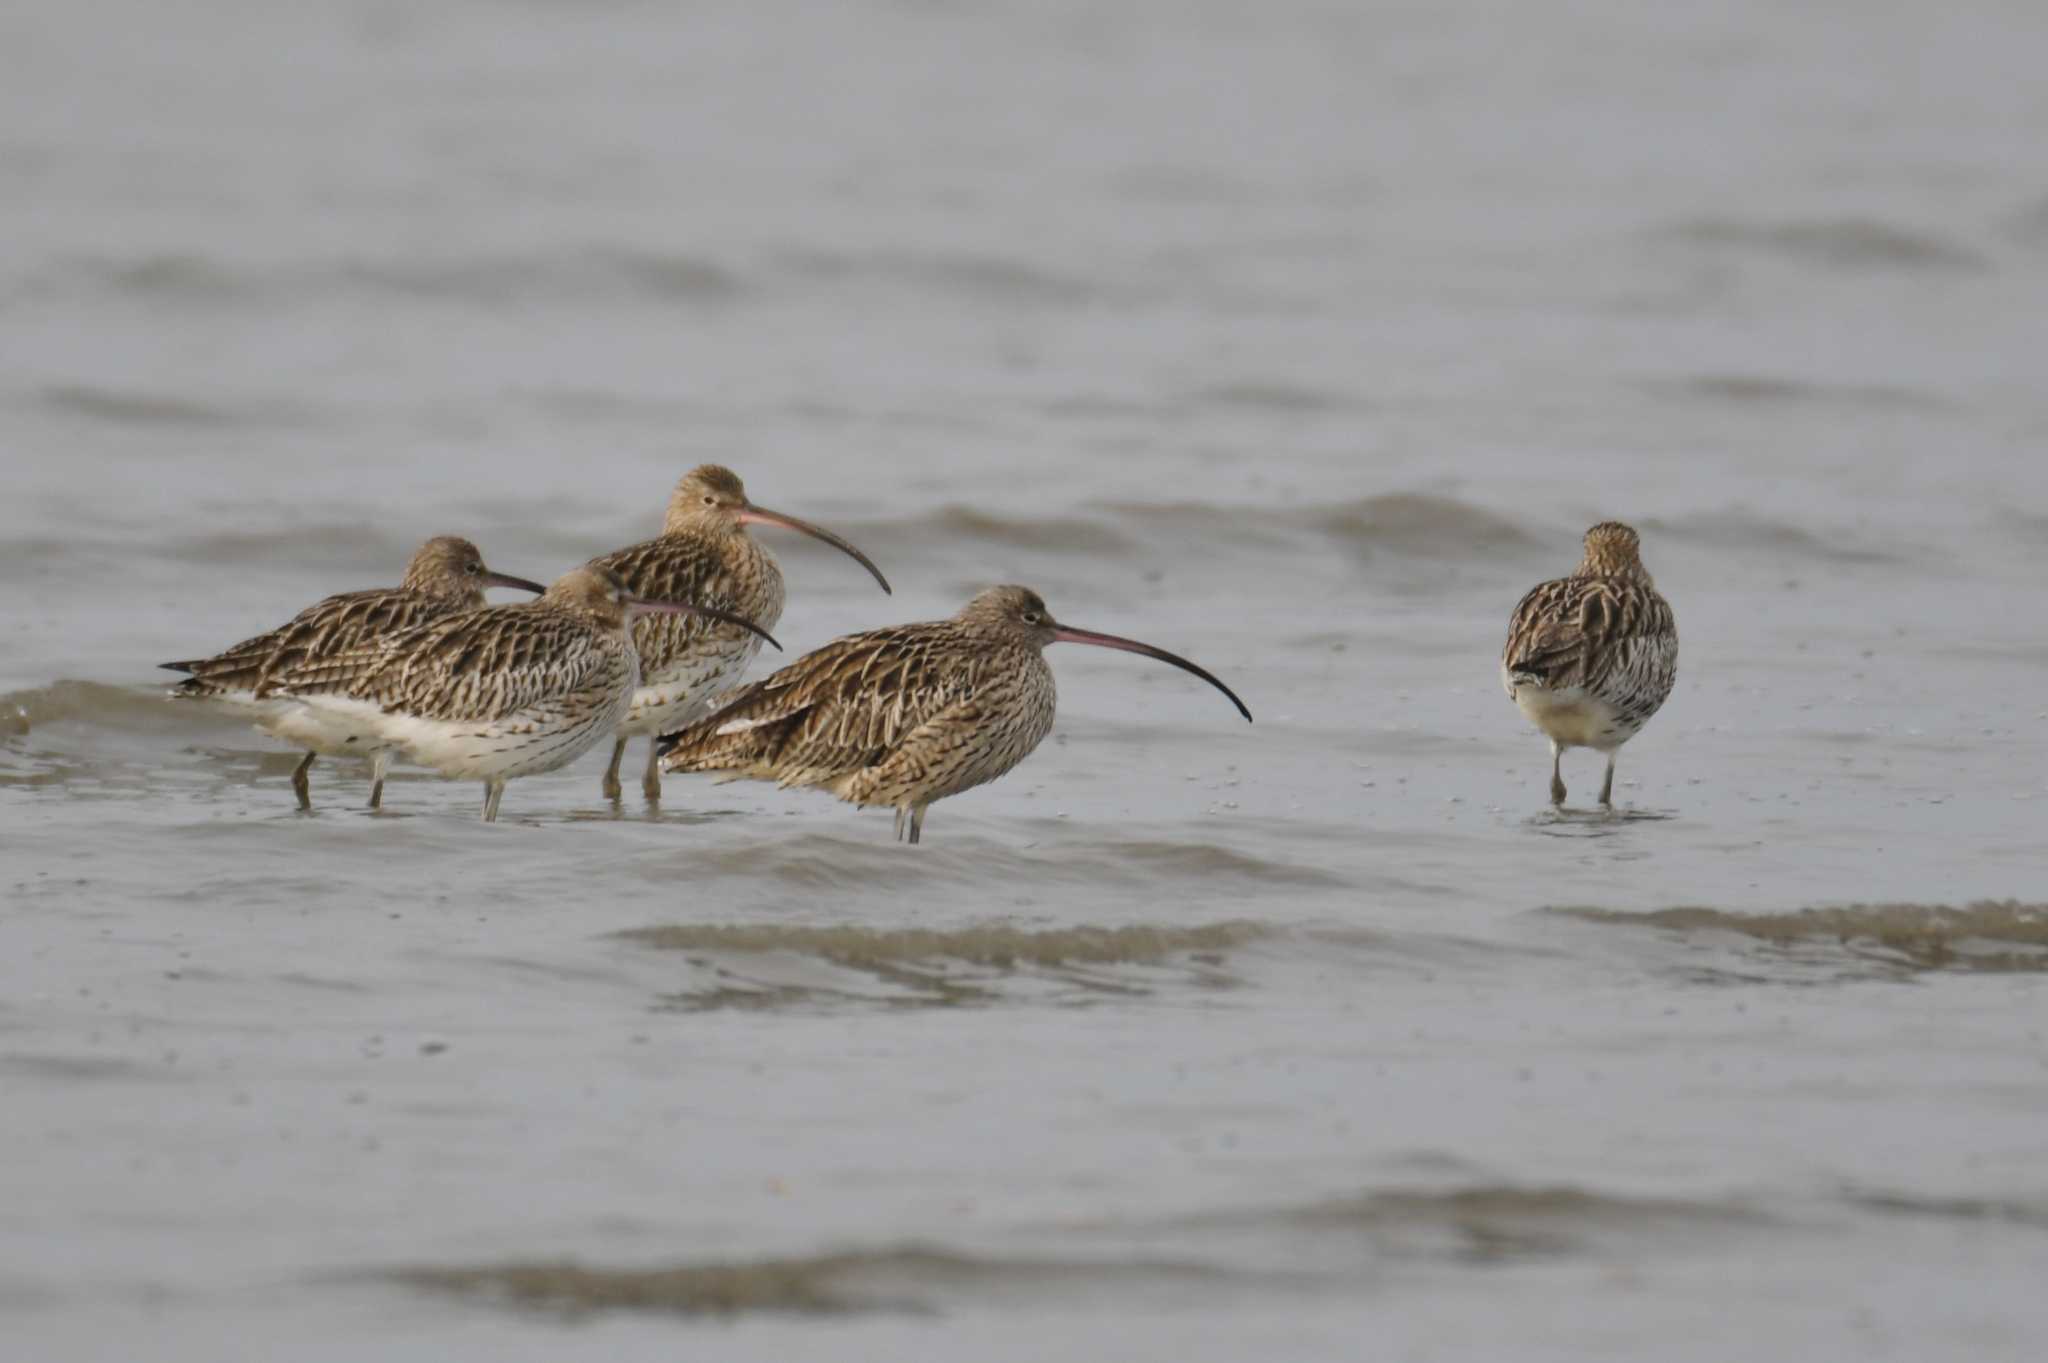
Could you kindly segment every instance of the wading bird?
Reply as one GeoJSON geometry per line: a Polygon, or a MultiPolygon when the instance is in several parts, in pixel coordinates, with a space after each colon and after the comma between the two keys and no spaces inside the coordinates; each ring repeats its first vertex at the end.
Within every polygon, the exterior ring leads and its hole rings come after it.
{"type": "Polygon", "coordinates": [[[311,810],[308,774],[317,756],[363,756],[372,761],[371,809],[380,807],[389,753],[367,725],[313,723],[302,705],[272,696],[269,683],[284,672],[437,618],[485,606],[485,587],[498,586],[544,593],[542,584],[489,570],[474,543],[456,536],[431,538],[413,556],[401,586],[334,595],[300,612],[290,622],[208,658],[161,664],[164,669],[193,674],[171,691],[177,698],[212,700],[250,708],[257,727],[307,750],[291,780],[300,810],[311,810]]]}
{"type": "Polygon", "coordinates": [[[535,601],[466,611],[294,667],[272,682],[273,692],[299,701],[313,723],[371,727],[381,742],[450,778],[481,780],[485,784],[484,821],[495,821],[506,782],[565,766],[613,731],[631,703],[639,669],[630,626],[644,612],[702,616],[772,638],[732,612],[686,603],[645,601],[608,570],[585,565],[561,577],[535,601]]]}
{"type": "Polygon", "coordinates": [[[1606,754],[1606,773],[1598,802],[1611,810],[1616,752],[1659,710],[1675,684],[1678,644],[1673,612],[1641,562],[1638,532],[1620,522],[1602,522],[1585,532],[1583,560],[1570,576],[1537,585],[1521,600],[1512,617],[1502,660],[1502,681],[1509,696],[1549,739],[1554,760],[1550,791],[1553,805],[1562,806],[1567,794],[1561,775],[1561,754],[1570,747],[1590,747],[1606,754]]]}
{"type": "Polygon", "coordinates": [[[1249,722],[1251,713],[1226,685],[1196,664],[1148,644],[1059,624],[1036,593],[1019,585],[983,590],[951,619],[874,630],[842,638],[733,693],[717,712],[658,742],[665,771],[725,771],[730,779],[774,780],[783,786],[816,786],[858,806],[894,806],[897,837],[917,844],[926,810],[934,802],[998,778],[1027,757],[1052,729],[1057,690],[1042,651],[1055,641],[1088,644],[1142,654],[1187,670],[1225,693],[1249,722]]]}
{"type": "MultiPolygon", "coordinates": [[[[752,504],[739,477],[724,467],[706,464],[683,476],[670,498],[662,533],[653,539],[594,558],[592,564],[616,572],[634,593],[651,600],[691,603],[729,611],[770,631],[778,624],[785,602],[784,579],[773,557],[745,530],[748,525],[782,526],[823,540],[862,564],[887,594],[891,589],[879,569],[853,544],[818,526],[752,504]]],[[[617,727],[602,792],[611,801],[621,797],[619,770],[630,737],[676,730],[700,715],[707,701],[736,684],[760,647],[753,634],[704,618],[666,614],[645,617],[635,625],[635,643],[641,657],[641,677],[630,707],[617,727]]],[[[642,785],[647,801],[660,800],[658,754],[651,745],[642,785]]]]}

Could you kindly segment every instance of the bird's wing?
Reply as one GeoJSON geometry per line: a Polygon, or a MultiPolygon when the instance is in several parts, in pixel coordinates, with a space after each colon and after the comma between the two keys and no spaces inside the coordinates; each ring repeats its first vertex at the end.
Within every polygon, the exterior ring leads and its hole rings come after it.
{"type": "Polygon", "coordinates": [[[176,688],[183,695],[214,695],[234,691],[261,691],[274,676],[329,655],[346,651],[374,638],[405,630],[450,612],[452,607],[440,599],[398,588],[368,590],[331,596],[304,610],[283,626],[253,637],[209,658],[162,664],[165,669],[190,673],[192,678],[176,688]]]}
{"type": "MultiPolygon", "coordinates": [[[[629,546],[590,560],[591,564],[614,571],[635,595],[652,600],[700,605],[729,611],[754,620],[758,615],[751,602],[744,601],[715,548],[687,536],[669,535],[629,546]]],[[[680,655],[697,651],[709,637],[719,636],[748,658],[760,646],[758,637],[736,626],[699,616],[661,613],[642,616],[633,623],[634,637],[644,670],[652,673],[680,655]]]]}
{"type": "Polygon", "coordinates": [[[297,696],[338,695],[375,702],[386,710],[445,720],[493,720],[601,683],[608,673],[624,674],[625,650],[572,612],[524,603],[469,610],[324,657],[289,671],[272,682],[272,693],[297,696]]]}
{"type": "Polygon", "coordinates": [[[1035,749],[1052,727],[1053,708],[1008,704],[1000,682],[944,706],[909,731],[882,759],[833,787],[842,797],[860,804],[926,804],[994,780],[1013,768],[1035,749]]]}
{"type": "Polygon", "coordinates": [[[873,631],[841,638],[732,693],[717,712],[661,740],[666,771],[732,770],[806,785],[873,764],[886,756],[908,732],[977,689],[978,669],[963,665],[958,650],[944,649],[947,621],[873,631]]]}
{"type": "Polygon", "coordinates": [[[1637,640],[1675,638],[1675,625],[1668,603],[1653,589],[1623,578],[1572,577],[1539,584],[1522,599],[1512,616],[1503,658],[1503,670],[1512,678],[1530,678],[1551,689],[1597,685],[1612,665],[1637,640]]]}

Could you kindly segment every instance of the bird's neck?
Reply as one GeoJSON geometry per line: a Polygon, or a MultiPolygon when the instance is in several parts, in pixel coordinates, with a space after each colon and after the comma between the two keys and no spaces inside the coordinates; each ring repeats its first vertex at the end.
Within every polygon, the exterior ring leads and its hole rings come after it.
{"type": "Polygon", "coordinates": [[[1653,587],[1652,578],[1637,557],[1587,554],[1572,576],[1584,578],[1619,578],[1647,587],[1653,587]]]}

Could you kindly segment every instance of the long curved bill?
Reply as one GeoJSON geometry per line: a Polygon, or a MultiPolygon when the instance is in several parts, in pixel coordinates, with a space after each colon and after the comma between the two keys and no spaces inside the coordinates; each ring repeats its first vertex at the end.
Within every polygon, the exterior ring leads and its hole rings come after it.
{"type": "Polygon", "coordinates": [[[656,613],[692,615],[739,627],[759,637],[779,651],[783,651],[779,642],[765,630],[753,622],[737,614],[719,609],[695,604],[661,601],[635,597],[628,600],[629,615],[656,613]]]}
{"type": "Polygon", "coordinates": [[[1135,640],[1062,625],[1053,625],[1053,640],[1092,645],[1140,654],[1175,666],[1204,680],[1228,697],[1247,721],[1252,722],[1252,715],[1240,698],[1219,679],[1193,662],[1167,651],[1135,640]]]}
{"type": "Polygon", "coordinates": [[[537,594],[544,594],[548,588],[532,580],[487,570],[481,575],[485,585],[525,590],[537,594]]]}
{"type": "Polygon", "coordinates": [[[848,541],[833,533],[803,520],[748,503],[738,514],[740,524],[752,523],[772,525],[797,531],[828,543],[854,559],[867,569],[885,593],[894,595],[890,585],[877,566],[863,553],[848,541]]]}

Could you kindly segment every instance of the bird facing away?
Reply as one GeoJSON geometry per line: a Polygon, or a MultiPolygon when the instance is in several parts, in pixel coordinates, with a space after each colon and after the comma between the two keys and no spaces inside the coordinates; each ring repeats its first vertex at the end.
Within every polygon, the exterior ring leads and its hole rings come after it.
{"type": "MultiPolygon", "coordinates": [[[[821,527],[751,504],[739,476],[722,466],[706,464],[685,475],[673,491],[659,537],[594,558],[592,564],[615,571],[634,593],[647,599],[698,604],[730,611],[770,631],[777,625],[786,600],[782,575],[773,557],[745,529],[752,523],[793,529],[831,544],[863,565],[887,594],[891,589],[879,569],[852,544],[821,527]]],[[[635,624],[635,643],[641,659],[641,678],[627,714],[618,727],[602,789],[605,798],[616,801],[622,795],[618,772],[630,737],[672,731],[699,717],[711,699],[736,684],[761,646],[755,635],[703,618],[668,614],[648,616],[635,624]]],[[[655,803],[661,794],[657,754],[652,744],[642,782],[645,799],[655,803]]]]}
{"type": "Polygon", "coordinates": [[[1674,687],[1679,644],[1672,610],[1641,562],[1638,532],[1620,522],[1603,522],[1586,531],[1584,558],[1571,575],[1533,587],[1514,611],[1502,660],[1502,680],[1509,696],[1550,740],[1553,756],[1552,805],[1562,806],[1567,794],[1560,771],[1563,750],[1583,745],[1605,753],[1607,762],[1599,803],[1610,810],[1616,753],[1660,708],[1674,687]]]}
{"type": "Polygon", "coordinates": [[[1249,722],[1251,714],[1223,682],[1190,661],[1140,642],[1066,626],[1055,621],[1037,593],[1017,585],[983,590],[951,619],[886,628],[841,638],[732,694],[717,712],[658,742],[665,771],[713,771],[790,786],[816,786],[858,806],[894,806],[897,837],[917,844],[928,805],[1000,777],[1030,754],[1052,728],[1057,698],[1053,675],[1042,654],[1047,645],[1063,640],[1141,653],[1191,672],[1225,693],[1249,722]]]}
{"type": "Polygon", "coordinates": [[[630,625],[643,612],[695,614],[751,630],[754,626],[730,613],[698,605],[640,600],[614,573],[587,565],[561,577],[535,601],[463,611],[295,666],[272,682],[273,692],[297,699],[313,725],[372,726],[380,742],[447,776],[485,783],[484,820],[495,821],[506,782],[567,765],[613,730],[629,706],[639,670],[630,625]]]}
{"type": "Polygon", "coordinates": [[[209,658],[161,664],[164,669],[193,674],[170,693],[180,699],[207,699],[253,708],[256,726],[307,750],[291,777],[300,810],[311,810],[308,773],[317,755],[370,757],[373,765],[369,808],[380,808],[389,753],[366,727],[307,726],[303,707],[271,696],[272,680],[292,669],[443,616],[484,607],[486,586],[512,587],[540,593],[546,590],[540,583],[489,570],[475,544],[456,536],[442,536],[427,540],[412,557],[401,586],[334,595],[302,611],[288,623],[209,658]]]}

